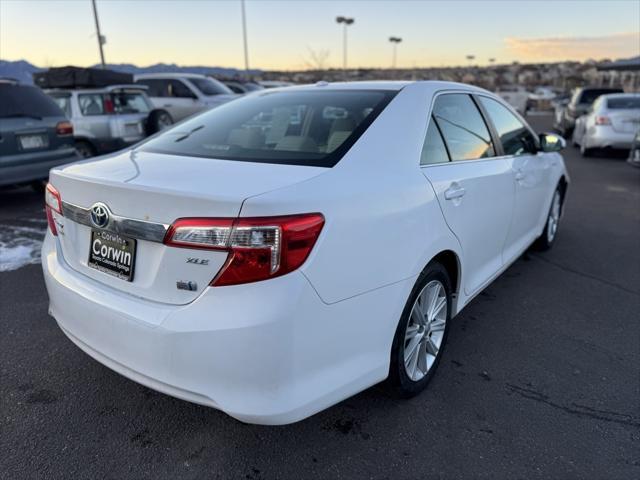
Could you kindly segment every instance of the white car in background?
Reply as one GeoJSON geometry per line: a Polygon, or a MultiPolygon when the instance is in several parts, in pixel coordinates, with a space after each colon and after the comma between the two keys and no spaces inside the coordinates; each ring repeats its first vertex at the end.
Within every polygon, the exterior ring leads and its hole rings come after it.
{"type": "Polygon", "coordinates": [[[323,84],[254,93],[181,123],[122,154],[52,170],[45,198],[49,227],[41,254],[51,313],[65,334],[85,352],[119,373],[158,391],[222,410],[246,423],[283,424],[301,420],[385,379],[404,397],[423,391],[441,359],[452,318],[535,242],[543,250],[555,242],[569,178],[559,151],[565,142],[553,134],[536,135],[517,113],[491,92],[461,84],[429,81],[323,84]]]}
{"type": "Polygon", "coordinates": [[[148,94],[155,108],[165,110],[170,114],[173,122],[177,122],[196,113],[219,106],[238,97],[234,92],[221,82],[210,77],[198,74],[180,73],[150,73],[135,75],[135,82],[148,87],[148,94]]]}
{"type": "Polygon", "coordinates": [[[582,155],[586,157],[592,154],[594,150],[608,148],[630,150],[636,133],[640,127],[640,93],[630,94],[619,93],[602,95],[597,98],[587,113],[576,120],[572,141],[574,145],[579,147],[582,155]]]}
{"type": "Polygon", "coordinates": [[[516,85],[506,85],[498,88],[495,93],[522,115],[525,114],[530,93],[523,87],[516,85]]]}

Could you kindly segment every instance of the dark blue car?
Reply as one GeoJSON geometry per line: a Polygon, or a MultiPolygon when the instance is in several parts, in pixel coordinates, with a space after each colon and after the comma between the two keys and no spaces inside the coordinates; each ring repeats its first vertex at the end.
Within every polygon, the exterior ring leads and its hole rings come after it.
{"type": "Polygon", "coordinates": [[[36,87],[0,79],[0,186],[20,184],[30,184],[39,189],[48,177],[49,170],[53,167],[74,161],[78,159],[74,148],[73,127],[53,100],[36,87]]]}

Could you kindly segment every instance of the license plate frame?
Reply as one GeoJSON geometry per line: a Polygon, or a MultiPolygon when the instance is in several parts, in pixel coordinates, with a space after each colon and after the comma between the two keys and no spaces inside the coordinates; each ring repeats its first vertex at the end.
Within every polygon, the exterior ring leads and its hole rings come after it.
{"type": "Polygon", "coordinates": [[[91,229],[89,251],[87,265],[92,268],[115,277],[121,280],[129,282],[133,281],[134,275],[137,245],[137,240],[132,238],[123,236],[119,234],[105,230],[91,229]]]}

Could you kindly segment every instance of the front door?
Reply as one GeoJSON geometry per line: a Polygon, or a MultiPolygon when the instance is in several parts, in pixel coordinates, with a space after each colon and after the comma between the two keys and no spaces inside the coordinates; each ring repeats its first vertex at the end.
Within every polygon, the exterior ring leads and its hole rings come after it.
{"type": "Polygon", "coordinates": [[[509,162],[503,158],[495,158],[496,151],[487,127],[476,105],[468,94],[441,94],[435,100],[431,122],[442,135],[451,162],[428,165],[422,171],[432,184],[447,223],[460,242],[463,251],[465,270],[463,274],[465,292],[470,296],[485,284],[503,267],[502,252],[513,213],[514,193],[514,184],[509,162]]]}

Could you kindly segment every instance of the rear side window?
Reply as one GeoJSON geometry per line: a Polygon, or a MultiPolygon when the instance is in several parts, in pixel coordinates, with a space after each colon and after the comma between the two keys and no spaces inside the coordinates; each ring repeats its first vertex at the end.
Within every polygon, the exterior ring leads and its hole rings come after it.
{"type": "Polygon", "coordinates": [[[104,114],[103,94],[94,93],[96,94],[82,94],[78,95],[78,104],[82,115],[87,116],[100,115],[104,114]]]}
{"type": "Polygon", "coordinates": [[[136,81],[137,84],[144,85],[148,87],[148,91],[147,92],[150,97],[160,97],[167,96],[166,92],[168,82],[163,80],[155,79],[141,79],[136,81]]]}
{"type": "Polygon", "coordinates": [[[25,116],[42,117],[64,117],[64,113],[49,96],[36,87],[25,85],[0,84],[0,118],[25,116]]]}
{"type": "Polygon", "coordinates": [[[479,99],[482,105],[485,109],[498,134],[505,155],[521,155],[535,153],[537,150],[537,143],[534,136],[528,128],[512,113],[506,108],[498,102],[487,97],[480,96],[479,99]]]}
{"type": "Polygon", "coordinates": [[[432,118],[429,124],[421,155],[421,165],[425,165],[443,163],[449,162],[449,156],[445,146],[444,142],[434,119],[432,118]]]}
{"type": "Polygon", "coordinates": [[[635,97],[626,97],[610,98],[606,100],[608,109],[640,109],[640,95],[635,97]]]}
{"type": "Polygon", "coordinates": [[[396,92],[371,90],[305,90],[299,91],[265,92],[257,95],[238,99],[211,110],[162,133],[141,146],[141,150],[181,155],[220,159],[332,167],[355,142],[393,97],[396,92]]]}
{"type": "Polygon", "coordinates": [[[446,145],[452,161],[470,160],[496,156],[489,131],[477,107],[469,95],[465,94],[445,94],[438,97],[434,103],[433,114],[443,135],[446,145]]]}

